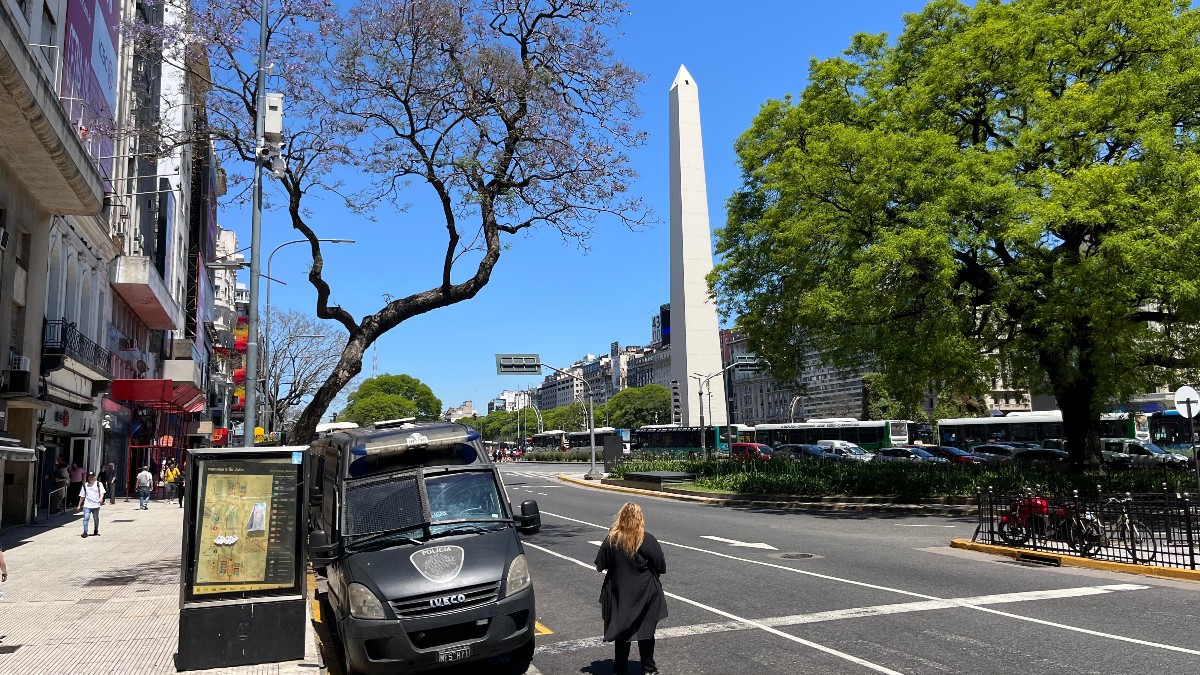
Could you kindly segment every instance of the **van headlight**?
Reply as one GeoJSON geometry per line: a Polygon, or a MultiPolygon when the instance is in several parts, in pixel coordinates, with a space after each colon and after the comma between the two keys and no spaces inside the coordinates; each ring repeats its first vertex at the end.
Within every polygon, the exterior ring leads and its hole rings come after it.
{"type": "Polygon", "coordinates": [[[351,616],[360,619],[382,619],[386,618],[381,602],[367,587],[358,583],[351,583],[348,587],[348,596],[351,616]]]}
{"type": "Polygon", "coordinates": [[[527,588],[531,586],[531,578],[526,558],[523,554],[519,554],[514,558],[509,567],[506,580],[506,597],[527,588]]]}

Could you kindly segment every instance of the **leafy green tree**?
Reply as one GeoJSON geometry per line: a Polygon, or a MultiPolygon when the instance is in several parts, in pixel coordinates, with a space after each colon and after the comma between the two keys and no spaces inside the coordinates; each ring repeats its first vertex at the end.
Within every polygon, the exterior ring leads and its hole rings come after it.
{"type": "Polygon", "coordinates": [[[406,417],[415,417],[419,420],[435,420],[441,417],[442,404],[429,387],[419,380],[408,375],[394,375],[386,374],[365,380],[348,398],[349,403],[339,416],[366,425],[382,419],[396,419],[406,417]]]}
{"type": "MultiPolygon", "coordinates": [[[[617,428],[635,429],[649,424],[666,423],[671,420],[671,399],[669,390],[661,385],[652,384],[641,387],[629,388],[617,392],[607,403],[607,409],[610,425],[617,428]]],[[[603,419],[602,413],[597,412],[598,418],[603,419]]]]}
{"type": "Polygon", "coordinates": [[[869,362],[880,364],[893,397],[913,401],[927,386],[977,394],[990,376],[1056,396],[1074,464],[1099,465],[1098,416],[1110,405],[1171,378],[1171,369],[1197,366],[1194,332],[1200,313],[1200,200],[1196,196],[1200,118],[1200,15],[1182,0],[981,0],[972,6],[950,0],[934,0],[921,13],[905,16],[905,30],[893,44],[883,35],[856,35],[844,56],[811,63],[809,85],[799,98],[768,101],[737,144],[744,184],[728,201],[728,224],[718,235],[722,262],[709,278],[715,295],[782,381],[794,378],[805,353],[814,348],[830,363],[847,366],[869,362]]]}

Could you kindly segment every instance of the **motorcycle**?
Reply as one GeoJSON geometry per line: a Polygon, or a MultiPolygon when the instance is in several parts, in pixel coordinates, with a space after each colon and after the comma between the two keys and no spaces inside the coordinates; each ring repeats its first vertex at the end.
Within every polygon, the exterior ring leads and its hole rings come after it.
{"type": "Polygon", "coordinates": [[[1061,541],[1080,555],[1093,556],[1099,549],[1103,540],[1103,531],[1097,517],[1076,501],[1063,503],[1055,506],[1034,491],[1027,491],[1024,495],[1015,498],[1009,503],[1007,512],[1001,516],[997,529],[1000,538],[1010,546],[1020,547],[1033,540],[1036,545],[1038,539],[1043,541],[1054,540],[1061,541]]]}

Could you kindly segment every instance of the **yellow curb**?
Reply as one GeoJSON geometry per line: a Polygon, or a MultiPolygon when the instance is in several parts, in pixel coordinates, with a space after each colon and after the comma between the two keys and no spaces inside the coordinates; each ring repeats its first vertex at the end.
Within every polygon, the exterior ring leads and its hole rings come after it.
{"type": "Polygon", "coordinates": [[[1177,580],[1200,582],[1200,570],[1162,567],[1114,562],[1039,551],[1033,551],[1002,546],[978,543],[963,539],[955,539],[950,542],[951,547],[1013,558],[1018,558],[1022,553],[1035,555],[1040,559],[1051,559],[1062,565],[1177,580]]]}
{"type": "Polygon", "coordinates": [[[559,480],[583,486],[605,490],[634,494],[701,503],[718,504],[733,500],[679,494],[621,486],[606,485],[598,481],[580,479],[561,474],[557,476],[559,480]]]}

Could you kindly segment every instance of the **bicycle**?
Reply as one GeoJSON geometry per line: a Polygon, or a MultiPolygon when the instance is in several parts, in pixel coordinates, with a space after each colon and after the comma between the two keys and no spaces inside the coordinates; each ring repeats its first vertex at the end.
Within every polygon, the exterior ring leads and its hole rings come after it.
{"type": "Polygon", "coordinates": [[[1107,506],[1117,505],[1120,510],[1120,514],[1113,529],[1106,527],[1101,528],[1103,544],[1107,545],[1115,541],[1127,551],[1135,562],[1150,562],[1155,560],[1158,551],[1157,544],[1151,529],[1130,515],[1130,505],[1133,501],[1131,495],[1123,498],[1111,497],[1107,499],[1107,506]],[[1115,538],[1109,538],[1109,531],[1115,531],[1115,538]]]}
{"type": "Polygon", "coordinates": [[[1036,545],[1039,539],[1044,545],[1051,540],[1058,540],[1082,556],[1093,556],[1099,549],[1103,535],[1097,517],[1076,501],[1065,502],[1056,507],[1035,491],[1026,488],[1023,495],[1012,500],[1007,511],[1000,519],[997,533],[1009,546],[1022,547],[1032,539],[1036,545]]]}

